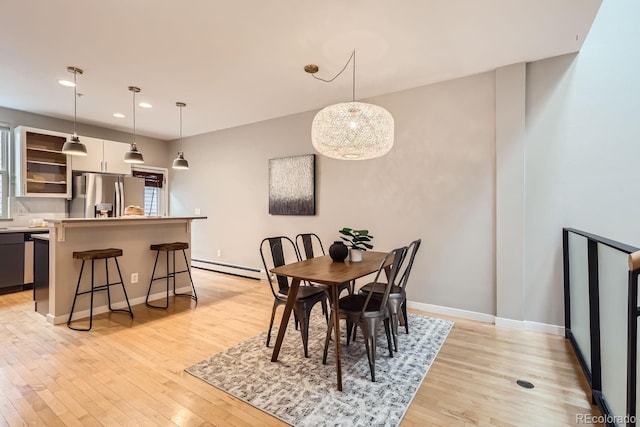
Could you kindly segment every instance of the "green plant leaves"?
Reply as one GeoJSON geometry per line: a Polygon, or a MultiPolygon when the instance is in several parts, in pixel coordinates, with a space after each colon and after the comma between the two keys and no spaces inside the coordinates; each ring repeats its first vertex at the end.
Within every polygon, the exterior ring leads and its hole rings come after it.
{"type": "Polygon", "coordinates": [[[356,249],[360,249],[364,251],[368,249],[372,249],[373,245],[365,242],[371,242],[373,236],[369,235],[369,231],[365,229],[358,230],[346,227],[338,231],[346,237],[341,236],[341,239],[349,243],[351,248],[356,249]]]}

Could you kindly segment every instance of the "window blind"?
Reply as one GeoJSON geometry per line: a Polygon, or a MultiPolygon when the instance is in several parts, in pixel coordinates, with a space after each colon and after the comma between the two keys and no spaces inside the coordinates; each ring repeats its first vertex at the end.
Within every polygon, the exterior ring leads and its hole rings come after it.
{"type": "Polygon", "coordinates": [[[162,173],[158,173],[143,171],[138,171],[134,170],[131,174],[135,177],[140,177],[145,179],[145,187],[163,188],[164,175],[162,173]]]}

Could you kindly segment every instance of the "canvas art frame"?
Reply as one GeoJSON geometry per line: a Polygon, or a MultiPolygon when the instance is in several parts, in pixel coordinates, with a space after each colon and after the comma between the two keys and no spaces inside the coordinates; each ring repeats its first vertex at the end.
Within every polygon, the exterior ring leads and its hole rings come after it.
{"type": "Polygon", "coordinates": [[[315,154],[269,159],[269,215],[315,215],[315,154]]]}

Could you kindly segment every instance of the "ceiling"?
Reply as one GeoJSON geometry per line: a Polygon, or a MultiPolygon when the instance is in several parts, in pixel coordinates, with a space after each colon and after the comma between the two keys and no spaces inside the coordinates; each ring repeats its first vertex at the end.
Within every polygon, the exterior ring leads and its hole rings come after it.
{"type": "Polygon", "coordinates": [[[188,136],[320,108],[333,103],[351,100],[351,67],[331,84],[316,81],[302,69],[309,62],[320,66],[319,77],[331,78],[343,67],[354,48],[357,53],[356,98],[361,99],[491,70],[497,67],[579,51],[602,0],[404,0],[398,3],[385,0],[328,0],[322,1],[266,0],[172,0],[3,0],[0,30],[0,106],[65,119],[73,119],[73,89],[56,84],[59,79],[73,79],[66,66],[77,66],[85,71],[78,79],[78,122],[131,132],[133,100],[128,85],[142,88],[135,101],[152,103],[153,109],[136,108],[136,132],[168,141],[179,136],[179,111],[176,100],[187,104],[183,111],[183,135],[188,136]],[[115,112],[125,113],[126,119],[112,117],[115,112]]]}

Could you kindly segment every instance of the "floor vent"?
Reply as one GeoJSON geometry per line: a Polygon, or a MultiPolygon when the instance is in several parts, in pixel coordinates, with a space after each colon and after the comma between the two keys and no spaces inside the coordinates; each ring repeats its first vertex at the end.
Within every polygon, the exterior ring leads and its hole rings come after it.
{"type": "Polygon", "coordinates": [[[520,386],[527,389],[533,389],[534,387],[534,385],[530,382],[523,380],[517,380],[516,383],[520,386]]]}

